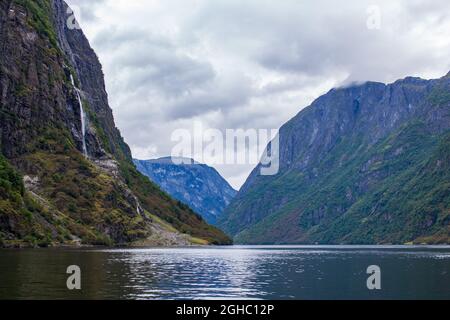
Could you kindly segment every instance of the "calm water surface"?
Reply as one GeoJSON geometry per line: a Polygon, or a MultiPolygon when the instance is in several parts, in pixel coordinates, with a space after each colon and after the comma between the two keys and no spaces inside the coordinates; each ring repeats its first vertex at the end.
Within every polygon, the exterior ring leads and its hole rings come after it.
{"type": "Polygon", "coordinates": [[[392,246],[374,247],[344,246],[234,246],[233,247],[105,250],[101,249],[70,249],[0,250],[0,299],[233,299],[237,298],[246,299],[450,299],[450,247],[414,247],[392,246]],[[66,270],[69,265],[79,265],[82,271],[82,291],[68,291],[66,287],[66,270]],[[379,265],[382,272],[382,291],[369,291],[366,286],[367,275],[366,270],[369,265],[379,265]]]}

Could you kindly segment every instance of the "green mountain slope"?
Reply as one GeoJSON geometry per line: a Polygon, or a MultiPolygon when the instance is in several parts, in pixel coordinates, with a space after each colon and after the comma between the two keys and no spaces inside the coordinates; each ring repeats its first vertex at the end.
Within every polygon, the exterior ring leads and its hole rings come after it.
{"type": "Polygon", "coordinates": [[[428,81],[414,78],[408,78],[390,85],[371,83],[360,86],[335,90],[320,98],[283,127],[280,132],[281,148],[281,167],[279,175],[267,177],[259,176],[257,167],[228,209],[220,225],[234,236],[236,241],[242,243],[319,243],[323,244],[436,243],[450,243],[450,177],[449,156],[450,130],[449,81],[448,76],[441,79],[428,81]]]}
{"type": "Polygon", "coordinates": [[[170,245],[230,243],[230,239],[221,231],[209,225],[188,207],[174,200],[138,172],[132,163],[131,152],[115,126],[112,112],[109,107],[101,66],[95,54],[81,31],[68,29],[66,23],[68,17],[66,4],[60,0],[10,0],[0,2],[0,145],[1,150],[0,167],[1,187],[0,202],[0,239],[3,246],[67,244],[138,245],[170,245]],[[85,137],[82,129],[81,112],[77,94],[78,87],[86,118],[85,137]],[[88,157],[83,156],[83,139],[86,145],[88,157]],[[71,77],[75,78],[73,86],[71,77]]]}

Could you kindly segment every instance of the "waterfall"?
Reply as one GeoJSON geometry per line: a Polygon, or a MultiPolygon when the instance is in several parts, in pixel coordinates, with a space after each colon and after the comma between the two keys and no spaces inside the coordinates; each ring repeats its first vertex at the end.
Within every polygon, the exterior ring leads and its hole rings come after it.
{"type": "Polygon", "coordinates": [[[72,73],[70,76],[71,82],[73,86],[75,89],[77,96],[80,109],[81,126],[82,138],[82,143],[83,153],[86,158],[88,156],[87,149],[86,140],[86,136],[85,115],[81,98],[80,91],[75,85],[74,79],[72,75],[72,73]]]}
{"type": "Polygon", "coordinates": [[[137,197],[135,197],[136,205],[136,211],[137,215],[141,215],[142,211],[141,212],[141,207],[139,201],[137,197]]]}

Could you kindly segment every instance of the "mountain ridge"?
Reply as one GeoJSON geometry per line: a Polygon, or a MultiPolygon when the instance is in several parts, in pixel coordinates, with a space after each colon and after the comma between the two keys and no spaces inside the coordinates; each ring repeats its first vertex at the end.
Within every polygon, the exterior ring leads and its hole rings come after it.
{"type": "Polygon", "coordinates": [[[130,150],[116,127],[108,101],[101,64],[81,30],[70,30],[67,26],[69,7],[61,0],[9,0],[0,2],[0,103],[0,146],[1,150],[0,165],[0,246],[43,246],[64,244],[111,245],[178,245],[201,244],[229,244],[230,240],[223,232],[209,225],[189,208],[179,204],[138,172],[132,162],[130,150]],[[85,141],[88,156],[82,154],[85,141]],[[85,116],[85,129],[81,119],[85,116]]]}
{"type": "MultiPolygon", "coordinates": [[[[242,243],[310,243],[339,244],[343,243],[360,244],[422,242],[433,243],[448,243],[449,195],[445,192],[448,176],[444,169],[441,175],[435,176],[437,189],[431,193],[426,190],[420,190],[435,204],[417,202],[418,210],[408,204],[417,200],[407,189],[401,199],[414,214],[407,215],[402,208],[394,208],[393,195],[387,196],[381,191],[393,193],[388,184],[396,184],[405,176],[416,180],[416,184],[429,182],[434,170],[424,165],[438,152],[440,146],[446,146],[450,126],[449,105],[450,100],[448,76],[438,79],[428,80],[410,77],[388,84],[369,82],[355,86],[333,89],[316,100],[284,125],[280,131],[280,173],[275,176],[264,177],[259,175],[259,165],[255,168],[241,190],[226,211],[219,224],[224,230],[235,236],[236,241],[242,243]],[[427,172],[428,176],[417,178],[410,168],[427,172]],[[428,208],[420,214],[421,205],[428,208]],[[376,197],[370,197],[375,192],[382,192],[376,197]],[[402,231],[400,221],[407,226],[402,231]]],[[[446,164],[447,154],[441,152],[440,165],[446,164]]]]}
{"type": "Polygon", "coordinates": [[[215,224],[225,208],[236,194],[236,192],[222,176],[213,168],[195,161],[194,159],[183,158],[163,157],[163,158],[147,160],[139,160],[135,159],[134,162],[138,170],[160,186],[164,190],[178,200],[190,206],[196,212],[203,216],[208,223],[215,224]]]}

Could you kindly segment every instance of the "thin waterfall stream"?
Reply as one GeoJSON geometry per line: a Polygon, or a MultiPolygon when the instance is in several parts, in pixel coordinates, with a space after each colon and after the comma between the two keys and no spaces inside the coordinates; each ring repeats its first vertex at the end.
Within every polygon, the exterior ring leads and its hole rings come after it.
{"type": "Polygon", "coordinates": [[[80,91],[76,86],[75,83],[74,79],[72,75],[70,75],[71,82],[76,92],[79,104],[80,110],[81,125],[82,139],[82,145],[83,153],[85,157],[88,157],[86,141],[86,133],[85,118],[85,114],[81,98],[80,91]]]}

